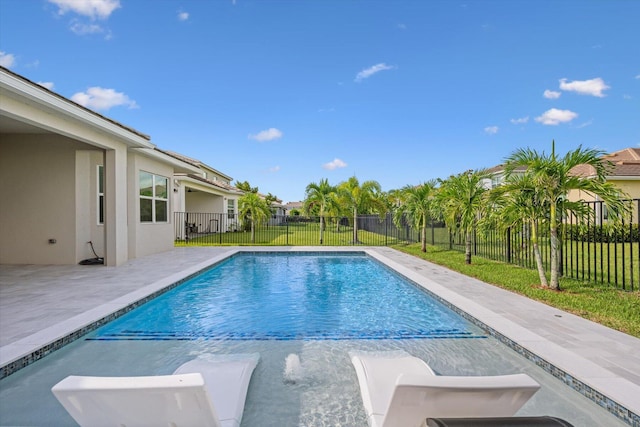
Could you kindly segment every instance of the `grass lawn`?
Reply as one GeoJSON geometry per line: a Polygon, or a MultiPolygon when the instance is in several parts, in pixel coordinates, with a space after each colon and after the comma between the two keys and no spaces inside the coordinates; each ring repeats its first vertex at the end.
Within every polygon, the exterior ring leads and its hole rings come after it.
{"type": "Polygon", "coordinates": [[[562,277],[560,284],[563,291],[558,292],[540,288],[537,271],[479,257],[473,257],[471,266],[464,263],[464,254],[457,251],[428,246],[427,253],[421,253],[419,244],[399,244],[391,246],[398,250],[446,267],[450,269],[536,300],[628,334],[640,338],[640,292],[627,292],[618,290],[612,286],[590,283],[562,277]]]}
{"type": "MultiPolygon", "coordinates": [[[[319,245],[320,232],[318,223],[294,223],[284,226],[260,226],[255,233],[255,243],[251,243],[251,231],[245,231],[218,233],[197,236],[193,236],[189,241],[176,241],[174,246],[185,246],[196,245],[200,246],[215,245],[288,245],[296,246],[319,245]]],[[[343,226],[327,225],[324,231],[323,240],[323,245],[330,246],[346,246],[353,245],[353,227],[343,226]]],[[[397,239],[359,229],[358,234],[359,245],[385,245],[397,243],[397,239]]]]}

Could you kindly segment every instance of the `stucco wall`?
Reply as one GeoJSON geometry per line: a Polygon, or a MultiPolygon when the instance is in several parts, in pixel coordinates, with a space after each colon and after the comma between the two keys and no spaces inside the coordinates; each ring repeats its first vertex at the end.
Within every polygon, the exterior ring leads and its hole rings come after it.
{"type": "Polygon", "coordinates": [[[3,134],[0,144],[0,225],[0,263],[7,264],[76,264],[78,256],[76,244],[77,239],[76,220],[76,150],[84,145],[61,136],[49,134],[3,134]],[[55,239],[56,243],[49,243],[49,239],[55,239]]]}
{"type": "Polygon", "coordinates": [[[186,192],[185,196],[186,198],[186,208],[189,213],[220,213],[224,212],[224,205],[222,196],[204,192],[198,192],[186,192]]]}
{"type": "Polygon", "coordinates": [[[129,153],[127,173],[129,185],[128,208],[129,252],[129,258],[134,258],[170,250],[174,245],[174,221],[172,212],[172,205],[173,170],[170,165],[164,164],[140,154],[129,153]],[[139,176],[140,170],[168,178],[169,192],[168,221],[164,223],[144,223],[140,221],[139,176]]]}

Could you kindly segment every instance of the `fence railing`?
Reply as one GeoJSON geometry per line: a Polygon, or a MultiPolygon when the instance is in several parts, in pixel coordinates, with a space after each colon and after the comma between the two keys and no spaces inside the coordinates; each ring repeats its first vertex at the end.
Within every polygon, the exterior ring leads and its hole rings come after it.
{"type": "MultiPolygon", "coordinates": [[[[420,233],[405,220],[397,227],[390,213],[381,219],[378,215],[362,215],[357,217],[357,237],[354,233],[353,219],[346,217],[330,217],[322,219],[317,217],[273,215],[267,220],[255,225],[252,234],[250,221],[244,221],[236,215],[216,213],[191,213],[179,212],[174,215],[176,246],[195,245],[260,245],[311,246],[320,245],[333,246],[356,245],[385,246],[405,242],[420,242],[420,233]]],[[[626,290],[636,291],[640,289],[640,199],[634,199],[631,217],[624,219],[621,226],[614,228],[609,224],[606,210],[601,202],[588,202],[597,215],[585,221],[579,221],[573,216],[566,217],[560,227],[560,267],[562,276],[610,285],[626,290]]],[[[472,238],[472,255],[514,264],[527,268],[536,268],[531,239],[531,229],[525,225],[500,232],[494,229],[487,232],[474,231],[472,238]]],[[[442,222],[430,221],[426,236],[427,244],[459,251],[465,251],[465,240],[461,233],[451,232],[442,222]]],[[[551,258],[549,231],[540,226],[538,230],[538,242],[545,270],[549,271],[551,258]]]]}

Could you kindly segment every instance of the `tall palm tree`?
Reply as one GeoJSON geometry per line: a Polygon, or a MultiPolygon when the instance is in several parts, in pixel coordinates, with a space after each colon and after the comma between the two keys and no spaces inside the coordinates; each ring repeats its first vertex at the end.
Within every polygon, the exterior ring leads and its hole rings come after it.
{"type": "Polygon", "coordinates": [[[360,243],[358,237],[358,232],[357,217],[359,213],[367,213],[375,210],[381,212],[381,187],[379,183],[373,180],[365,181],[361,184],[354,175],[346,181],[339,184],[338,189],[339,196],[346,209],[349,209],[353,216],[353,244],[360,243]]]}
{"type": "Polygon", "coordinates": [[[329,184],[328,179],[321,179],[319,183],[311,183],[307,185],[305,192],[305,199],[304,204],[308,211],[313,206],[318,212],[320,220],[320,245],[323,245],[323,240],[325,225],[325,214],[335,203],[336,187],[329,184]]]}
{"type": "Polygon", "coordinates": [[[251,243],[255,245],[255,227],[256,223],[264,222],[271,215],[270,208],[267,202],[260,197],[257,193],[249,192],[251,193],[245,193],[239,200],[239,209],[240,217],[244,220],[249,220],[251,224],[251,243]]]}
{"type": "Polygon", "coordinates": [[[394,211],[393,221],[399,229],[402,225],[402,220],[406,217],[412,224],[415,229],[420,231],[421,235],[421,251],[426,253],[426,239],[427,221],[433,215],[434,205],[434,199],[436,191],[436,185],[437,181],[432,180],[417,186],[408,185],[402,188],[398,193],[394,193],[395,197],[399,202],[399,206],[394,211]]]}
{"type": "Polygon", "coordinates": [[[594,214],[589,210],[585,209],[584,203],[567,201],[566,197],[571,190],[579,190],[598,197],[605,203],[610,213],[610,219],[619,219],[628,209],[618,188],[605,180],[610,164],[601,159],[605,152],[593,149],[584,149],[580,146],[576,150],[570,151],[562,158],[557,157],[555,153],[555,143],[553,140],[551,155],[537,152],[528,148],[515,150],[506,160],[505,169],[505,179],[509,178],[517,167],[522,166],[526,167],[526,174],[530,174],[534,185],[539,191],[541,202],[549,206],[549,224],[551,248],[550,253],[551,259],[549,288],[560,291],[559,278],[559,244],[558,231],[560,220],[565,212],[572,212],[579,218],[594,214]],[[588,180],[571,172],[578,165],[589,165],[594,172],[588,180]]]}
{"type": "Polygon", "coordinates": [[[438,200],[439,208],[442,212],[445,222],[450,229],[461,231],[465,237],[465,262],[471,265],[471,238],[473,230],[478,223],[485,207],[487,189],[484,185],[484,180],[489,176],[485,169],[480,170],[472,170],[453,176],[441,182],[440,190],[438,193],[438,200]]]}
{"type": "Polygon", "coordinates": [[[539,245],[538,233],[539,227],[545,223],[547,219],[546,213],[548,210],[544,204],[540,189],[536,187],[531,174],[511,174],[502,185],[489,192],[489,202],[491,207],[484,219],[484,224],[493,229],[497,228],[504,232],[509,228],[521,227],[528,232],[530,241],[533,247],[534,257],[542,286],[549,287],[545,272],[539,245]]]}

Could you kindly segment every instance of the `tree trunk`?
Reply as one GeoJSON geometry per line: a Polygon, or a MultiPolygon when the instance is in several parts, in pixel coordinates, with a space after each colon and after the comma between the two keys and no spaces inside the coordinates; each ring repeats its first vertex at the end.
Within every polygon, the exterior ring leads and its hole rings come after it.
{"type": "Polygon", "coordinates": [[[551,246],[550,255],[551,257],[550,288],[554,290],[560,290],[558,267],[558,238],[557,234],[558,230],[557,221],[557,205],[553,202],[550,207],[550,238],[551,246]]]}
{"type": "Polygon", "coordinates": [[[422,225],[421,230],[421,250],[422,252],[426,252],[426,217],[423,217],[422,225]]]}
{"type": "Polygon", "coordinates": [[[353,243],[355,244],[359,243],[358,237],[357,218],[357,208],[354,208],[353,211],[353,243]]]}
{"type": "Polygon", "coordinates": [[[549,287],[545,272],[539,247],[538,243],[537,226],[533,221],[531,227],[531,239],[533,246],[534,256],[541,284],[544,287],[549,287]]]}
{"type": "Polygon", "coordinates": [[[255,244],[255,228],[254,221],[252,218],[251,223],[251,243],[254,244],[255,244]]]}
{"type": "Polygon", "coordinates": [[[468,229],[465,233],[465,263],[467,264],[471,264],[471,257],[472,259],[471,251],[471,233],[468,229]]]}
{"type": "Polygon", "coordinates": [[[324,222],[324,217],[322,216],[320,216],[320,245],[324,244],[323,243],[324,222]]]}

